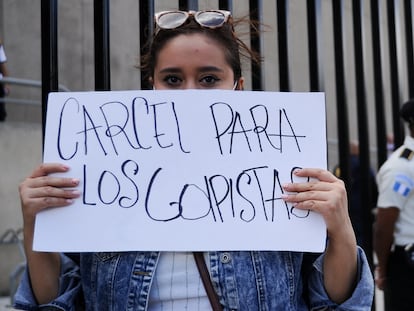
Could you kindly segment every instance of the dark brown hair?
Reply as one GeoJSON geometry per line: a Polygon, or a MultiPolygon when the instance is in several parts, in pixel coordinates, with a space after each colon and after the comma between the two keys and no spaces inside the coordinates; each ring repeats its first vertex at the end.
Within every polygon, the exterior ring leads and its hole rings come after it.
{"type": "Polygon", "coordinates": [[[144,77],[148,80],[153,76],[155,67],[159,53],[170,40],[180,35],[199,34],[205,35],[215,41],[224,48],[226,60],[232,69],[234,74],[234,79],[237,80],[242,76],[241,61],[241,57],[246,57],[257,63],[260,63],[260,58],[258,54],[247,46],[234,32],[234,26],[242,22],[246,22],[246,19],[242,19],[235,21],[231,18],[229,22],[218,28],[212,29],[200,26],[192,19],[180,27],[173,29],[161,29],[157,30],[152,39],[144,50],[148,51],[141,57],[141,65],[140,67],[144,74],[144,77]]]}
{"type": "Polygon", "coordinates": [[[406,102],[403,105],[400,109],[400,115],[404,121],[408,123],[410,130],[413,131],[414,129],[414,99],[411,99],[406,102]]]}

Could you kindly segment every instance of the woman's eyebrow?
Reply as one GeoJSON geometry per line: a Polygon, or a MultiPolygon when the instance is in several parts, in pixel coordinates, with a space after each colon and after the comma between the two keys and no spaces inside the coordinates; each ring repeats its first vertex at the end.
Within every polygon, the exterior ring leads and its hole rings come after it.
{"type": "MultiPolygon", "coordinates": [[[[198,68],[198,71],[203,72],[223,72],[224,70],[218,67],[214,66],[203,66],[198,68]]],[[[159,73],[181,73],[182,71],[183,70],[178,67],[167,67],[160,70],[159,69],[159,73]]]]}
{"type": "Polygon", "coordinates": [[[221,72],[225,71],[221,68],[214,66],[204,66],[199,68],[199,71],[204,72],[212,72],[210,71],[217,72],[221,72]]]}
{"type": "Polygon", "coordinates": [[[162,69],[158,72],[161,73],[180,73],[182,70],[180,68],[176,67],[169,67],[162,69]]]}

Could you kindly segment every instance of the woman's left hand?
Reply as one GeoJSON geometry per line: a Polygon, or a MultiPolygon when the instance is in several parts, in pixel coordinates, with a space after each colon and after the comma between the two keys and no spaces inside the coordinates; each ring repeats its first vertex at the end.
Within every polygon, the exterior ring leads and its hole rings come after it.
{"type": "Polygon", "coordinates": [[[314,211],[322,215],[326,223],[329,237],[332,239],[347,236],[353,231],[348,212],[348,206],[347,193],[343,181],[334,176],[331,172],[323,169],[305,168],[295,170],[294,175],[297,178],[298,182],[291,183],[283,185],[283,190],[290,193],[283,196],[285,201],[293,204],[295,208],[314,211]],[[299,182],[300,177],[303,177],[303,182],[299,182]]]}
{"type": "Polygon", "coordinates": [[[303,182],[295,182],[284,185],[282,188],[290,194],[284,195],[284,200],[293,204],[295,208],[314,211],[322,215],[327,226],[328,240],[327,248],[324,255],[323,268],[324,286],[331,300],[339,304],[343,302],[349,298],[354,290],[357,279],[357,248],[355,236],[348,212],[348,203],[346,190],[343,181],[337,178],[327,170],[303,168],[295,171],[294,176],[298,178],[305,178],[303,182]]]}

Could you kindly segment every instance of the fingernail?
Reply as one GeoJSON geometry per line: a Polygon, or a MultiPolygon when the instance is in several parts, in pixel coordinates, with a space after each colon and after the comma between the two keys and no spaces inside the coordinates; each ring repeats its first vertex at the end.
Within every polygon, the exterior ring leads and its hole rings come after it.
{"type": "Polygon", "coordinates": [[[288,183],[284,183],[286,184],[282,184],[282,188],[285,189],[289,188],[290,184],[288,183]]]}

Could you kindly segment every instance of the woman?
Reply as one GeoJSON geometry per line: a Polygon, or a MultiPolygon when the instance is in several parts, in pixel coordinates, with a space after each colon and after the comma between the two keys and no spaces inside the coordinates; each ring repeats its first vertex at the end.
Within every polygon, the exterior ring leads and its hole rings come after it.
{"type": "MultiPolygon", "coordinates": [[[[47,175],[58,172],[68,172],[69,168],[60,164],[46,163],[38,167],[20,186],[24,223],[25,247],[28,265],[27,272],[15,297],[16,307],[29,309],[38,305],[59,307],[64,310],[72,310],[84,303],[87,310],[211,310],[206,292],[201,284],[199,274],[190,253],[129,252],[125,253],[85,253],[74,255],[32,252],[32,245],[35,214],[46,208],[69,206],[80,194],[69,189],[78,185],[79,179],[51,177],[47,175]]],[[[307,277],[302,274],[303,254],[291,252],[209,252],[204,254],[215,291],[224,310],[329,310],[370,310],[373,296],[373,282],[365,256],[357,246],[347,211],[347,198],[343,183],[326,170],[305,168],[295,172],[297,176],[315,178],[316,182],[288,184],[284,186],[285,191],[298,193],[283,197],[285,201],[295,204],[297,208],[309,209],[321,214],[326,222],[329,239],[325,253],[316,260],[307,277]]],[[[160,12],[156,16],[156,27],[149,53],[145,56],[143,69],[147,72],[154,89],[243,89],[243,78],[241,74],[240,53],[253,55],[235,35],[230,13],[226,11],[180,12],[160,12]]]]}

